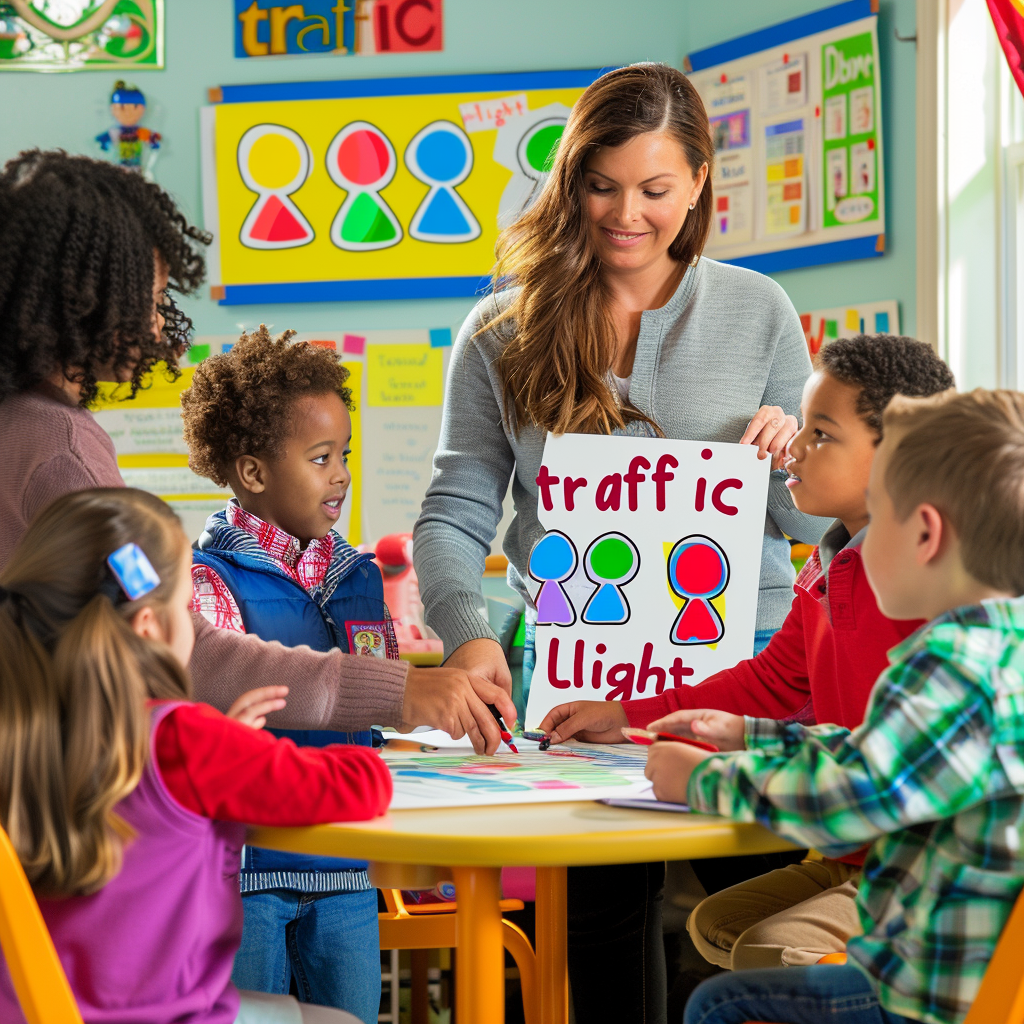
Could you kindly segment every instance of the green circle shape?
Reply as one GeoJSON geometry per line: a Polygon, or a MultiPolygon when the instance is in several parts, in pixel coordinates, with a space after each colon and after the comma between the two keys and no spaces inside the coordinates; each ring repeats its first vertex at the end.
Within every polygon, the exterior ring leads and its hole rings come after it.
{"type": "Polygon", "coordinates": [[[633,568],[634,556],[631,547],[622,540],[615,537],[609,537],[598,542],[591,553],[590,558],[590,565],[596,575],[603,579],[608,580],[618,579],[627,574],[633,568]]]}
{"type": "Polygon", "coordinates": [[[543,128],[536,132],[527,144],[525,153],[527,161],[532,168],[539,173],[545,173],[550,171],[553,164],[558,144],[564,131],[565,126],[561,124],[554,124],[543,128]]]}

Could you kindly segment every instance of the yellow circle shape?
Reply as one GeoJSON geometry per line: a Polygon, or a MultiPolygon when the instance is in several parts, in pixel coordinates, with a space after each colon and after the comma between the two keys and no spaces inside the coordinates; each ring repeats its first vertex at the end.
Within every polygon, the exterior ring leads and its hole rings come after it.
{"type": "Polygon", "coordinates": [[[248,160],[248,169],[254,181],[264,189],[277,189],[286,186],[294,180],[299,172],[301,164],[301,156],[294,142],[287,137],[275,132],[264,134],[254,142],[250,150],[248,160]]]}

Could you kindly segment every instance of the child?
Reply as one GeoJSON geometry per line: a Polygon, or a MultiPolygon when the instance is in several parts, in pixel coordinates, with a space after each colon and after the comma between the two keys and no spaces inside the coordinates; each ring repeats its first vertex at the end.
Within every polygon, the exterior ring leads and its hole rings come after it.
{"type": "Polygon", "coordinates": [[[822,1024],[891,1024],[905,1020],[955,1024],[965,1017],[1024,880],[1021,833],[1024,810],[1024,477],[1024,394],[980,391],[928,400],[895,399],[884,415],[885,436],[872,466],[868,493],[869,525],[863,548],[864,567],[882,613],[891,618],[932,620],[891,652],[891,663],[872,691],[863,724],[853,730],[831,725],[801,726],[710,711],[687,712],[695,733],[736,754],[710,756],[687,745],[661,743],[651,748],[647,771],[659,799],[688,801],[694,809],[762,823],[789,839],[841,852],[871,842],[857,902],[863,933],[848,940],[849,964],[722,974],[698,988],[687,1007],[686,1022],[729,1024],[753,1019],[822,1024]]]}
{"type": "MultiPolygon", "coordinates": [[[[80,491],[57,500],[34,520],[0,578],[0,816],[28,876],[86,1024],[172,1024],[231,1024],[307,1022],[356,1024],[350,1015],[314,1006],[301,1010],[291,998],[239,993],[230,981],[232,959],[240,941],[242,912],[236,877],[246,823],[288,826],[370,818],[386,810],[391,792],[389,772],[374,752],[354,746],[307,750],[232,721],[208,706],[191,703],[187,668],[193,643],[189,544],[176,517],[162,501],[144,492],[120,488],[80,491]]],[[[0,1020],[23,1020],[6,969],[0,973],[0,1020]]]]}
{"type": "MultiPolygon", "coordinates": [[[[289,345],[290,331],[275,341],[263,325],[224,354],[202,362],[181,402],[191,468],[235,492],[226,510],[211,517],[194,553],[195,608],[217,625],[293,646],[304,644],[322,652],[333,648],[374,658],[398,658],[397,643],[383,596],[382,577],[370,554],[360,554],[334,531],[350,481],[347,460],[352,431],[349,410],[353,408],[345,370],[332,351],[304,343],[289,345]]],[[[241,987],[285,994],[293,978],[301,999],[347,1010],[370,1024],[379,1011],[380,977],[376,891],[369,883],[365,863],[302,856],[246,847],[241,872],[245,927],[233,979],[241,987]]],[[[288,734],[299,743],[320,746],[337,741],[370,745],[369,731],[343,734],[314,731],[288,734]]]]}
{"type": "MultiPolygon", "coordinates": [[[[931,395],[954,386],[952,373],[927,344],[908,338],[879,335],[839,340],[822,349],[802,397],[802,429],[792,441],[786,464],[793,501],[803,513],[836,518],[796,580],[796,599],[781,629],[762,653],[693,687],[668,690],[662,696],[624,702],[577,702],[554,709],[540,726],[561,741],[573,735],[597,742],[621,742],[620,726],[645,727],[661,715],[668,731],[689,731],[671,712],[681,708],[706,707],[777,719],[810,712],[810,719],[852,727],[861,723],[870,688],[887,663],[886,652],[921,623],[891,621],[879,611],[862,570],[860,547],[867,521],[865,487],[881,433],[882,412],[894,394],[931,395]]],[[[854,903],[861,853],[833,861],[812,853],[801,863],[787,865],[714,893],[695,908],[688,920],[689,933],[704,958],[721,967],[742,968],[816,963],[825,953],[841,951],[858,926],[854,903]]],[[[721,873],[736,879],[732,859],[726,858],[721,873]]],[[[707,864],[694,864],[702,881],[709,876],[707,864]]]]}

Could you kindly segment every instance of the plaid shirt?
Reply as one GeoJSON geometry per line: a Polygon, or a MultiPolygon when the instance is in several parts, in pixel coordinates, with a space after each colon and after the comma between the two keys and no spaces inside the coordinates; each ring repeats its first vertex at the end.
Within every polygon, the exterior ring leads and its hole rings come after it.
{"type": "Polygon", "coordinates": [[[1024,802],[1024,597],[955,609],[922,628],[890,652],[890,664],[873,689],[863,725],[851,731],[837,726],[804,726],[748,717],[746,721],[747,751],[706,760],[692,774],[688,796],[693,809],[761,823],[791,841],[837,855],[871,842],[857,901],[863,934],[848,941],[848,958],[872,978],[886,1010],[933,1024],[961,1022],[975,997],[988,962],[1024,882],[1024,854],[1020,849],[1024,802]]]}
{"type": "MultiPolygon", "coordinates": [[[[329,532],[322,538],[311,540],[303,552],[300,547],[298,539],[241,508],[235,499],[230,499],[226,509],[227,523],[244,531],[254,538],[279,567],[315,598],[330,568],[335,546],[335,533],[329,532]]],[[[192,610],[201,614],[215,626],[245,633],[241,612],[232,594],[216,572],[208,566],[196,564],[192,568],[193,591],[192,610]]]]}

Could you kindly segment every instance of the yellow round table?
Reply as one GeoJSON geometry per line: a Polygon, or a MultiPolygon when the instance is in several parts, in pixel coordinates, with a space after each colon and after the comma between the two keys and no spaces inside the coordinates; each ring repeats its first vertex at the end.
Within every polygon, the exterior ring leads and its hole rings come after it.
{"type": "Polygon", "coordinates": [[[504,957],[500,909],[500,869],[505,866],[537,867],[536,940],[540,1017],[543,1024],[566,1024],[568,1017],[568,985],[566,961],[566,866],[692,859],[784,850],[792,846],[759,826],[702,815],[619,809],[593,802],[578,802],[398,811],[367,822],[299,828],[251,827],[248,841],[254,845],[296,852],[370,860],[371,879],[382,888],[432,885],[440,877],[453,877],[457,888],[456,935],[459,970],[456,975],[456,1015],[463,1024],[501,1024],[504,1018],[504,957]]]}

